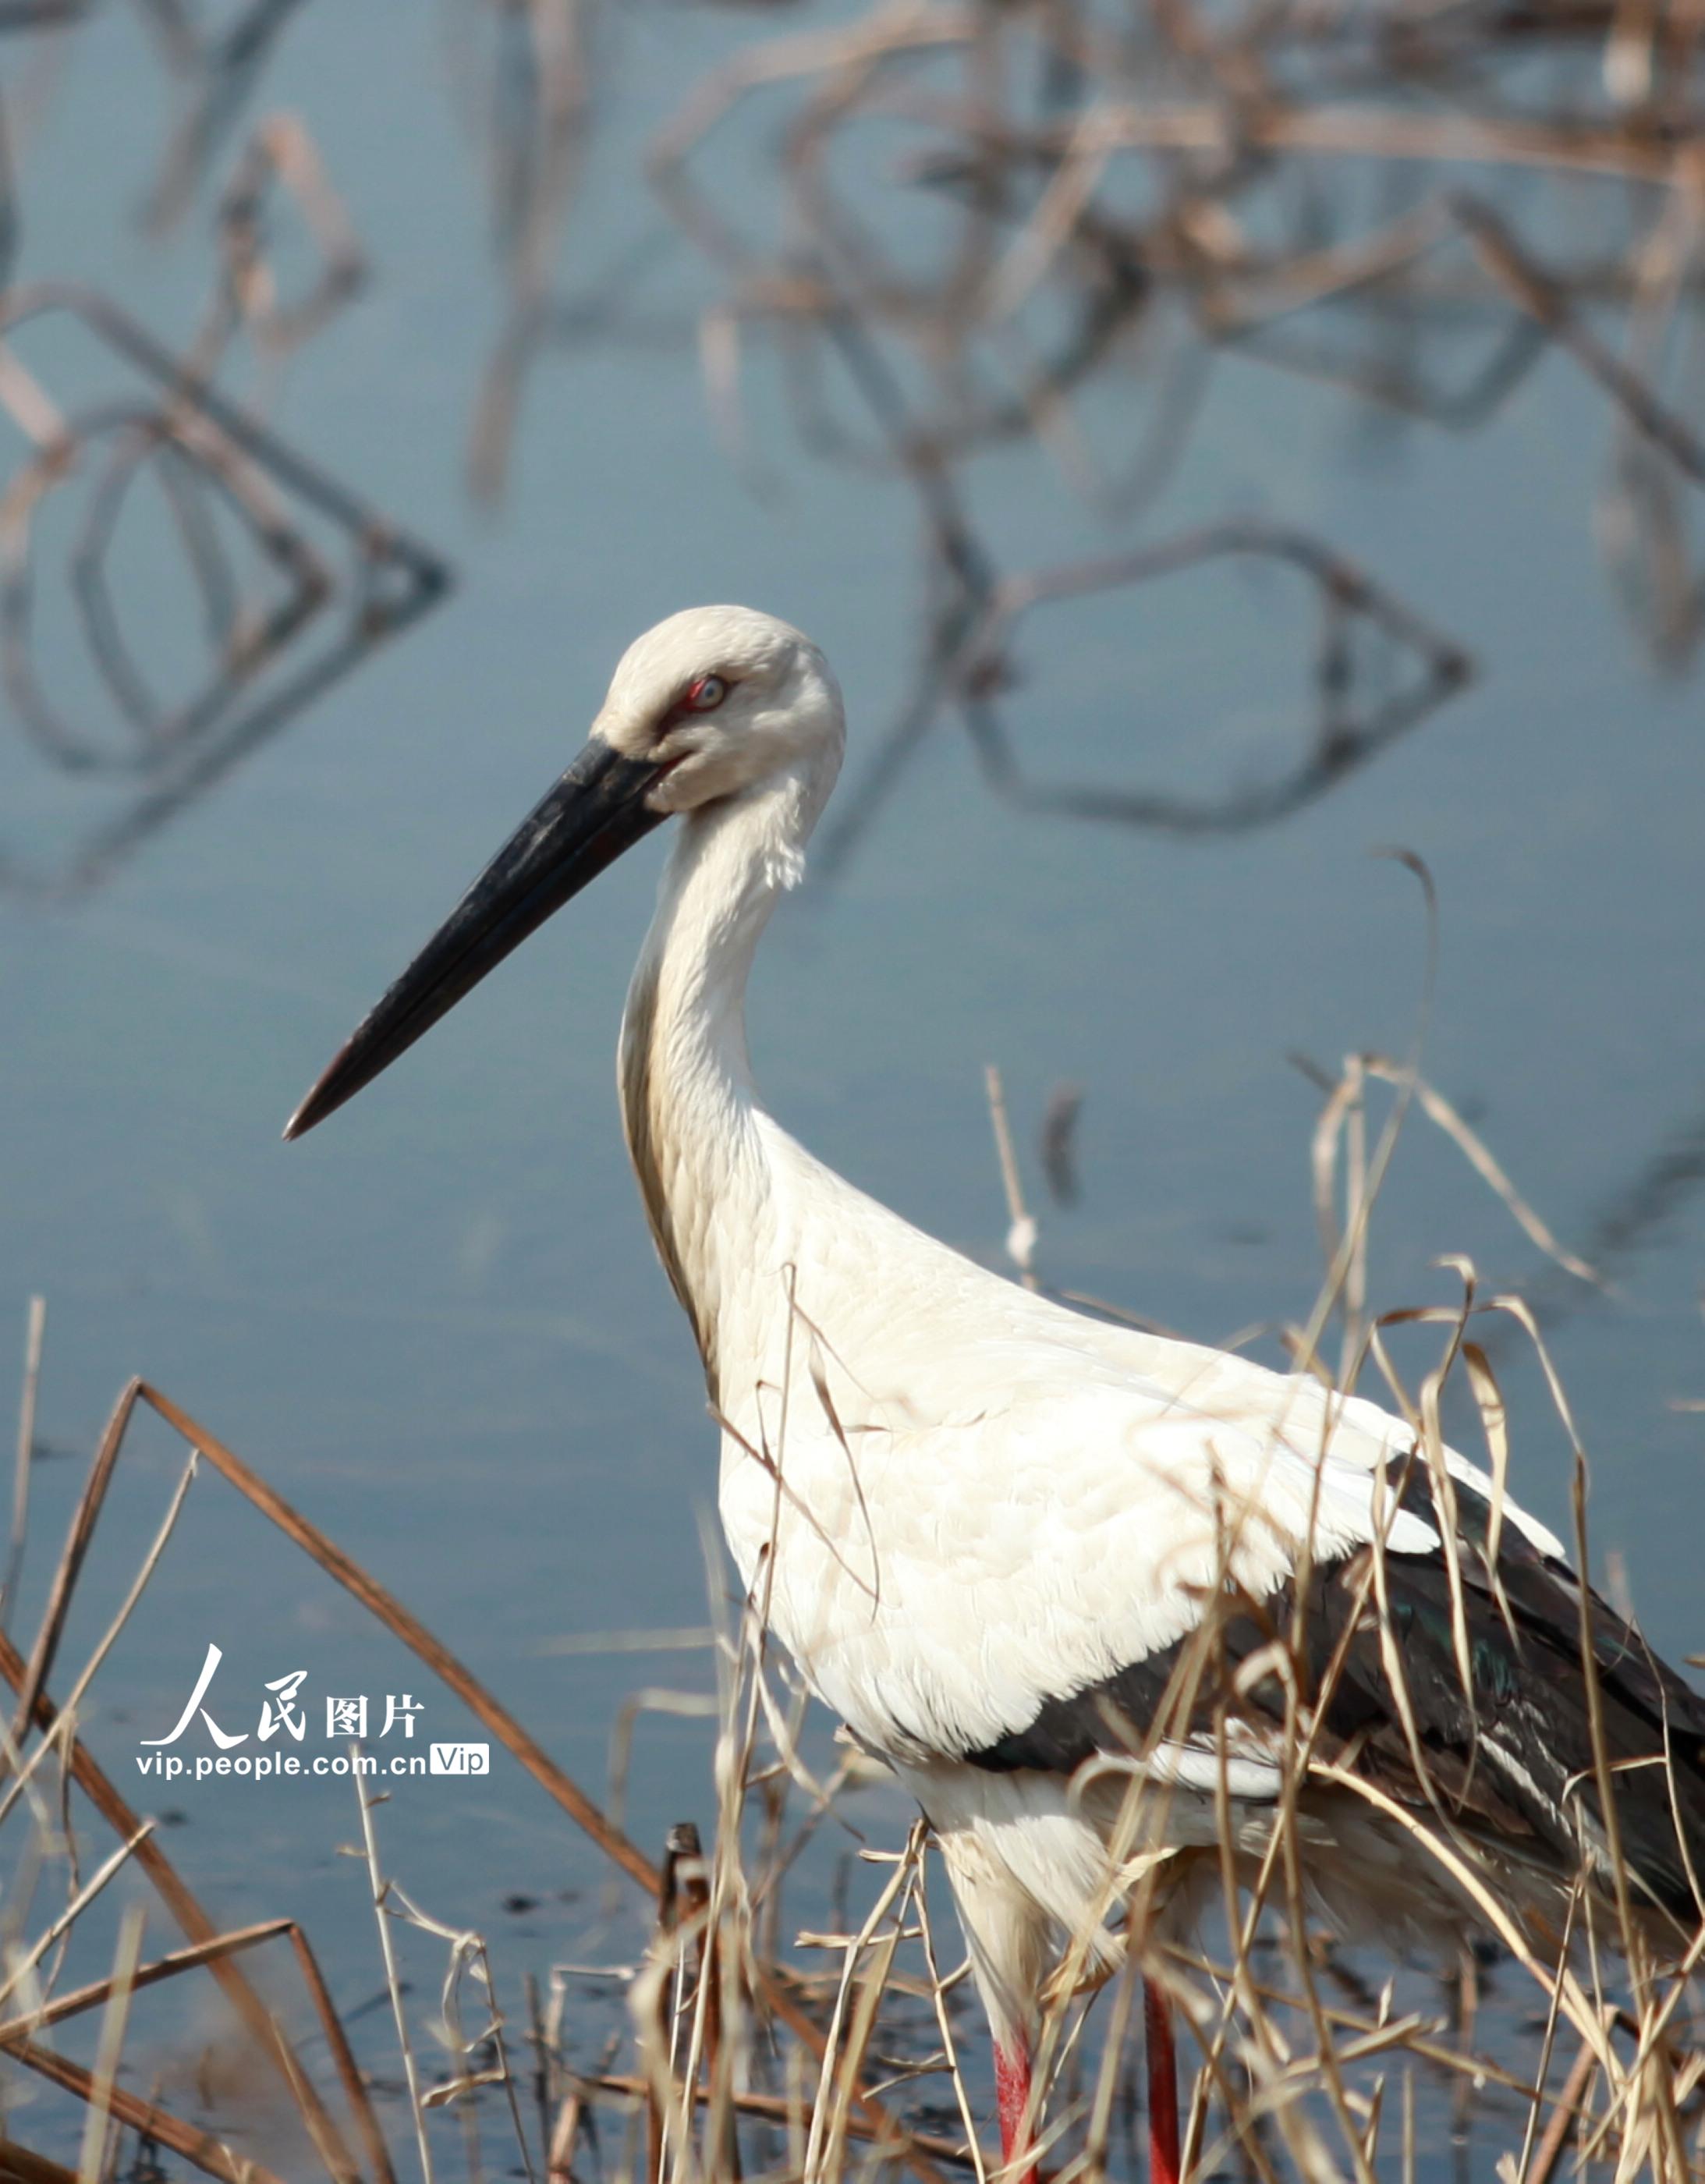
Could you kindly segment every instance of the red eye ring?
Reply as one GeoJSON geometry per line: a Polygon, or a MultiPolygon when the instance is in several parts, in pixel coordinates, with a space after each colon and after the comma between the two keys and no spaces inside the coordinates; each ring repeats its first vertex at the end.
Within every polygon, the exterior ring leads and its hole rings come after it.
{"type": "Polygon", "coordinates": [[[699,677],[688,688],[683,702],[686,710],[696,712],[705,712],[719,707],[726,698],[729,686],[725,678],[713,673],[699,677]]]}

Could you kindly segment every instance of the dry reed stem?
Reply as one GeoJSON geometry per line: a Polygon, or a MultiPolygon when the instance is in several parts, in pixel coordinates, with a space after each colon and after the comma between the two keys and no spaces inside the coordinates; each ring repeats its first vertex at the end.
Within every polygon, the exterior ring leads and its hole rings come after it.
{"type": "MultiPolygon", "coordinates": [[[[238,2154],[216,2138],[164,2109],[114,2083],[107,2089],[107,2103],[113,2118],[140,2134],[153,2139],[224,2184],[282,2184],[272,2170],[249,2156],[238,2154]]],[[[91,2105],[96,2100],[98,2088],[93,2074],[74,2062],[32,2042],[24,2041],[9,2045],[6,2053],[14,2059],[91,2105]]]]}
{"type": "Polygon", "coordinates": [[[1561,2159],[1571,2126],[1580,2120],[1584,2097],[1600,2065],[1591,2046],[1584,2042],[1530,2162],[1523,2172],[1523,2184],[1549,2184],[1561,2159]]]}
{"type": "Polygon", "coordinates": [[[86,2107],[78,2184],[101,2184],[108,2164],[108,2140],[112,2092],[120,2065],[144,1925],[143,1906],[133,1903],[122,1914],[99,2039],[92,2098],[86,2107]]]}
{"type": "Polygon", "coordinates": [[[5,1628],[10,1618],[25,1548],[36,1432],[36,1421],[46,1326],[46,1299],[36,1295],[31,1300],[26,1326],[23,1384],[19,1412],[10,1531],[3,1575],[0,1577],[0,1629],[5,1628]]]}
{"type": "Polygon", "coordinates": [[[987,2184],[986,2170],[970,2100],[961,2069],[956,2043],[946,2004],[945,1989],[938,1963],[928,1901],[927,1875],[914,1893],[922,1956],[929,1983],[930,1997],[966,2138],[970,2159],[978,2184],[987,2184]]]}
{"type": "Polygon", "coordinates": [[[72,1517],[70,1530],[54,1573],[48,1599],[17,1698],[10,1734],[13,1747],[21,1748],[37,1699],[53,1665],[70,1601],[142,1384],[133,1379],[123,1390],[104,1430],[72,1517]]]}
{"type": "MultiPolygon", "coordinates": [[[[132,1992],[293,1930],[293,1920],[280,1917],[216,1936],[210,1942],[181,1949],[135,1969],[129,1983],[132,1992]]],[[[113,1975],[109,1975],[71,1992],[45,2000],[22,2016],[0,2022],[0,2046],[21,2039],[105,2003],[114,1990],[113,1975]]]]}
{"type": "MultiPolygon", "coordinates": [[[[573,2086],[564,2098],[548,2146],[547,2171],[550,2184],[563,2184],[572,2178],[572,2159],[584,2117],[584,2098],[578,2086],[573,2086]]],[[[644,2092],[641,2081],[623,2081],[621,2084],[638,2097],[644,2092]]]]}
{"type": "MultiPolygon", "coordinates": [[[[365,2151],[372,2176],[381,2184],[394,2184],[393,2173],[367,2090],[305,1932],[293,1918],[267,1919],[184,1947],[137,1968],[130,1983],[132,1993],[284,1935],[289,1937],[365,2151]]],[[[46,2028],[105,2003],[113,1989],[111,1975],[36,2004],[25,2015],[0,2023],[0,2048],[29,2038],[46,2028]]],[[[299,2071],[291,2072],[293,2090],[299,2080],[299,2071]]]]}
{"type": "MultiPolygon", "coordinates": [[[[369,1794],[358,1765],[351,1768],[360,1823],[362,1845],[384,1972],[385,1984],[401,2053],[424,2184],[434,2184],[434,2168],[417,2067],[410,2036],[392,1936],[387,1898],[391,1886],[381,1870],[372,1808],[383,1799],[369,1794]]],[[[351,1745],[352,1756],[359,1758],[359,1745],[351,1745]]]]}
{"type": "MultiPolygon", "coordinates": [[[[522,2121],[515,2079],[504,2036],[505,2020],[498,2003],[496,1985],[484,1937],[475,1930],[453,1929],[427,1916],[393,1880],[390,1895],[410,1924],[449,1945],[441,1995],[441,2018],[463,2067],[460,2080],[428,2092],[425,2104],[429,2109],[488,2085],[500,2086],[527,2183],[537,2184],[537,2176],[522,2121]],[[483,1994],[486,2021],[471,2038],[462,2028],[461,1998],[465,1979],[471,1976],[483,1994]],[[474,2057],[488,2045],[496,2060],[490,2069],[476,2070],[471,2067],[474,2057]]],[[[480,2173],[476,2110],[471,2102],[463,2101],[462,2114],[475,2184],[480,2173]]]]}
{"type": "Polygon", "coordinates": [[[1397,1086],[1412,1086],[1413,1095],[1423,1113],[1456,1145],[1474,1172],[1494,1191],[1529,1238],[1547,1257],[1583,1282],[1602,1287],[1604,1277],[1591,1263],[1561,1244],[1527,1199],[1516,1188],[1479,1134],[1473,1129],[1452,1103],[1424,1078],[1383,1055],[1368,1052],[1354,1058],[1357,1069],[1367,1076],[1397,1086]]]}
{"type": "MultiPolygon", "coordinates": [[[[751,2091],[736,2091],[726,2097],[738,2113],[770,2124],[786,2125],[797,2114],[797,2103],[786,2097],[751,2091]]],[[[960,2144],[929,2133],[910,2132],[911,2142],[930,2160],[982,2174],[981,2157],[972,2144],[960,2144]]],[[[649,2080],[639,2075],[606,2073],[588,2075],[577,2080],[579,2087],[640,2103],[650,2098],[649,2080]]],[[[855,2114],[848,2114],[843,2125],[844,2137],[865,2144],[887,2145],[891,2133],[855,2114]]],[[[693,2101],[700,2107],[710,2105],[714,2097],[712,2088],[700,2083],[693,2088],[693,2101]]],[[[583,2094],[571,2094],[571,2099],[583,2098],[583,2094]]]]}
{"type": "Polygon", "coordinates": [[[73,2171],[10,2139],[0,2138],[0,2184],[81,2184],[73,2171]]]}
{"type": "MultiPolygon", "coordinates": [[[[136,1608],[162,1557],[174,1531],[194,1477],[198,1459],[192,1451],[165,1513],[116,1613],[78,1674],[59,1709],[54,1730],[42,1738],[13,1770],[13,1778],[0,1797],[0,1825],[3,1824],[19,1798],[31,1794],[35,1773],[53,1751],[62,1750],[64,1739],[77,1719],[81,1702],[136,1608]]],[[[8,1748],[8,1759],[21,1750],[14,1740],[8,1748]]]]}
{"type": "Polygon", "coordinates": [[[1006,1250],[1017,1268],[1022,1285],[1033,1290],[1039,1285],[1034,1263],[1037,1226],[1027,1206],[1008,1116],[1003,1081],[1000,1067],[993,1062],[985,1065],[985,1088],[1009,1219],[1006,1250]]]}
{"type": "Polygon", "coordinates": [[[26,1951],[8,1951],[8,1966],[4,1977],[0,1979],[0,2003],[7,2002],[58,1941],[68,1933],[83,1911],[103,1892],[151,1832],[156,1823],[146,1819],[134,1836],[120,1842],[26,1951]]]}

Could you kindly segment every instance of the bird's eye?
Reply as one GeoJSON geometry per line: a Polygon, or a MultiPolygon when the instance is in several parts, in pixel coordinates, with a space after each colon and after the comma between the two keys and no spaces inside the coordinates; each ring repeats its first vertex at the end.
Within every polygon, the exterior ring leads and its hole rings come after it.
{"type": "Polygon", "coordinates": [[[722,703],[727,693],[728,685],[723,678],[713,673],[700,677],[693,683],[687,694],[686,705],[692,711],[703,712],[714,710],[722,703]]]}

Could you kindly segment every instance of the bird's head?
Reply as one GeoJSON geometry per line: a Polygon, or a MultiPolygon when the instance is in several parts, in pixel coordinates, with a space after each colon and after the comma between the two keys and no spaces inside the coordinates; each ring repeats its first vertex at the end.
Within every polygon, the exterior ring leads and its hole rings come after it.
{"type": "Polygon", "coordinates": [[[822,655],[802,633],[773,617],[739,606],[691,609],[669,617],[635,641],[621,660],[592,732],[592,741],[656,772],[644,798],[649,811],[664,815],[688,811],[763,785],[776,776],[821,757],[838,757],[843,733],[839,693],[822,655]]]}
{"type": "Polygon", "coordinates": [[[822,655],[801,632],[751,609],[716,605],[677,613],[638,638],[621,658],[588,740],[567,770],[477,878],[449,919],[347,1042],[287,1125],[286,1138],[299,1137],[375,1078],[545,920],[632,844],[672,815],[703,811],[810,777],[824,794],[839,762],[844,724],[840,694],[822,655]]]}

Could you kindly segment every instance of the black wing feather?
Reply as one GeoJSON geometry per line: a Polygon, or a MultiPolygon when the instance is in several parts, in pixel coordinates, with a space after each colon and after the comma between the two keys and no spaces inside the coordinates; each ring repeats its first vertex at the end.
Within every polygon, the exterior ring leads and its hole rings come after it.
{"type": "MultiPolygon", "coordinates": [[[[1385,1553],[1383,1588],[1406,1687],[1408,1721],[1392,1690],[1364,1551],[1317,1568],[1300,1602],[1294,1582],[1258,1603],[1228,1601],[1206,1646],[1196,1633],[1089,1686],[1045,1698],[1032,1720],[963,1758],[983,1769],[1073,1772],[1097,1754],[1139,1749],[1151,1731],[1210,1739],[1229,1719],[1270,1731],[1284,1724],[1284,1701],[1275,1679],[1232,1691],[1236,1670],[1277,1638],[1294,1652],[1320,1712],[1324,1755],[1350,1764],[1407,1802],[1490,1828],[1573,1872],[1585,1854],[1603,1880],[1607,1852],[1583,1658],[1583,1587],[1574,1572],[1507,1522],[1501,1530],[1496,1586],[1486,1561],[1492,1510],[1483,1495],[1456,1481],[1457,1558],[1469,1674],[1465,1690],[1445,1555],[1385,1553]]],[[[1636,1629],[1590,1590],[1585,1602],[1622,1852],[1635,1885],[1691,1930],[1702,1914],[1692,1876],[1705,1885],[1705,1701],[1651,1651],[1636,1629]]],[[[1402,1502],[1444,1532],[1424,1463],[1409,1466],[1402,1502]]]]}

